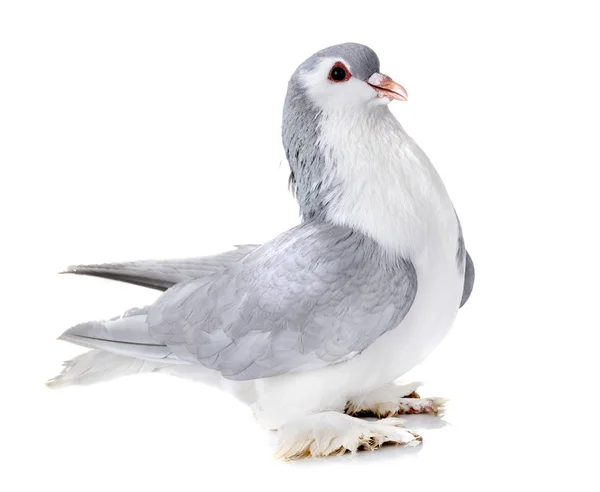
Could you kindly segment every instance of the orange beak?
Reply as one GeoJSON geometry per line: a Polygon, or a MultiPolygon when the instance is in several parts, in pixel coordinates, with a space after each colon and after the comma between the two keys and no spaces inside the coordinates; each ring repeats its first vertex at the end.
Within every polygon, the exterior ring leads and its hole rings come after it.
{"type": "Polygon", "coordinates": [[[368,79],[367,83],[377,91],[379,97],[385,97],[391,100],[393,99],[401,101],[407,101],[408,95],[404,87],[397,83],[389,76],[376,72],[368,79]]]}

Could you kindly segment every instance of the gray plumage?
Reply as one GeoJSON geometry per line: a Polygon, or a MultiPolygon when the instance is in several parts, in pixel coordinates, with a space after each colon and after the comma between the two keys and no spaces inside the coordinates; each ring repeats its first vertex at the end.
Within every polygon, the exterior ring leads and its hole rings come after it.
{"type": "Polygon", "coordinates": [[[464,275],[463,292],[460,305],[461,309],[469,298],[473,289],[475,273],[473,261],[466,249],[461,223],[455,211],[458,223],[459,231],[458,247],[457,248],[456,258],[459,271],[464,271],[464,275]]]}
{"type": "Polygon", "coordinates": [[[58,339],[81,345],[88,348],[105,350],[113,353],[140,358],[146,360],[168,361],[174,363],[180,362],[169,347],[162,343],[158,342],[149,335],[146,320],[149,307],[130,309],[122,315],[106,321],[91,321],[77,325],[64,332],[58,339]]]}
{"type": "Polygon", "coordinates": [[[305,121],[317,121],[322,116],[301,87],[298,79],[295,75],[289,82],[284,108],[282,131],[282,137],[287,159],[290,167],[290,176],[289,180],[290,188],[298,201],[303,218],[308,219],[318,216],[322,217],[327,204],[335,193],[332,183],[325,180],[326,172],[325,159],[317,147],[318,129],[317,124],[306,126],[305,121]]]}
{"type": "Polygon", "coordinates": [[[461,308],[466,303],[470,296],[473,289],[474,284],[475,274],[474,264],[471,257],[467,251],[466,254],[466,260],[465,269],[464,284],[463,293],[460,306],[461,308]]]}
{"type": "Polygon", "coordinates": [[[356,43],[343,43],[338,45],[330,46],[315,53],[303,62],[296,70],[291,78],[295,78],[300,72],[309,71],[313,69],[320,59],[325,58],[340,58],[345,60],[351,68],[352,76],[364,81],[368,81],[369,77],[380,70],[380,63],[377,54],[370,48],[364,45],[356,43]]]}
{"type": "Polygon", "coordinates": [[[181,358],[183,347],[187,352],[187,358],[219,371],[227,378],[241,380],[268,377],[288,372],[312,369],[349,359],[361,352],[382,334],[398,325],[409,310],[417,290],[417,278],[412,264],[402,260],[390,260],[376,243],[356,231],[320,222],[310,221],[292,229],[254,251],[232,268],[218,276],[183,282],[164,294],[153,306],[148,315],[150,334],[155,340],[177,349],[181,358]]]}
{"type": "Polygon", "coordinates": [[[164,291],[182,281],[214,274],[230,267],[259,246],[257,245],[242,245],[233,250],[216,255],[196,258],[169,260],[146,260],[131,262],[105,264],[69,266],[63,273],[67,273],[100,277],[164,291]]]}

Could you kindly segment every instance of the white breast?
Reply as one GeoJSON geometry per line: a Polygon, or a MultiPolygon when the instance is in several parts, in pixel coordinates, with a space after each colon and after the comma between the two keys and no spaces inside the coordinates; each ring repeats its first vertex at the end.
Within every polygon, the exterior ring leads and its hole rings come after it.
{"type": "Polygon", "coordinates": [[[351,116],[347,118],[324,118],[319,143],[325,155],[329,157],[340,187],[338,197],[328,216],[329,220],[357,229],[374,239],[392,254],[398,254],[414,263],[418,279],[417,295],[409,312],[398,329],[389,331],[350,363],[358,373],[362,373],[360,391],[397,378],[423,360],[439,343],[450,329],[459,307],[463,286],[463,274],[459,269],[456,258],[459,232],[457,219],[451,202],[440,178],[425,154],[407,134],[385,106],[367,115],[351,116]]]}
{"type": "Polygon", "coordinates": [[[374,239],[392,253],[399,253],[406,258],[418,255],[430,244],[433,236],[437,236],[455,248],[458,240],[458,227],[452,204],[441,180],[425,154],[407,134],[385,106],[364,114],[354,112],[341,117],[325,116],[320,125],[321,135],[318,143],[325,157],[331,161],[328,166],[339,188],[333,206],[328,213],[328,220],[357,229],[374,239]]]}

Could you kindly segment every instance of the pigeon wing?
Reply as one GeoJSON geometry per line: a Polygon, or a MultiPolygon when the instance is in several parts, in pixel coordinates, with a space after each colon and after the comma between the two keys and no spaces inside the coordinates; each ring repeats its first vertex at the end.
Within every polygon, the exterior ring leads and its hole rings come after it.
{"type": "Polygon", "coordinates": [[[352,229],[316,222],[306,222],[254,250],[233,267],[218,275],[185,281],[166,292],[150,309],[148,320],[151,336],[158,341],[174,347],[189,360],[219,371],[229,379],[248,380],[319,368],[349,359],[361,352],[384,333],[397,327],[411,307],[417,290],[417,277],[413,264],[403,259],[390,260],[372,240],[352,229]]]}

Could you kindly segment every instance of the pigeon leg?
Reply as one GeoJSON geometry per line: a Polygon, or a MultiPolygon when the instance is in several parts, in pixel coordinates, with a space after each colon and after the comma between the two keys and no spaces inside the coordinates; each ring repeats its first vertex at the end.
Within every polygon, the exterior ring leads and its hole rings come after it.
{"type": "Polygon", "coordinates": [[[345,412],[349,415],[365,417],[373,416],[380,418],[391,417],[403,414],[430,414],[437,415],[443,411],[446,400],[442,398],[421,398],[415,390],[423,383],[400,384],[390,383],[370,393],[351,399],[347,402],[345,412]]]}
{"type": "Polygon", "coordinates": [[[374,450],[385,443],[393,443],[406,446],[418,446],[422,440],[420,436],[403,428],[403,420],[396,418],[388,418],[376,421],[365,421],[336,411],[327,411],[303,417],[285,424],[278,432],[279,438],[276,457],[286,460],[291,460],[306,457],[322,457],[342,454],[348,451],[354,453],[360,449],[374,450]]]}

